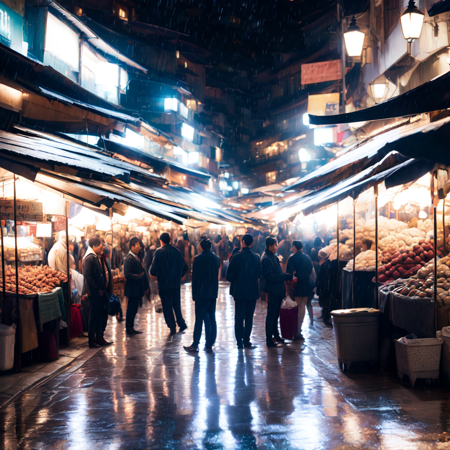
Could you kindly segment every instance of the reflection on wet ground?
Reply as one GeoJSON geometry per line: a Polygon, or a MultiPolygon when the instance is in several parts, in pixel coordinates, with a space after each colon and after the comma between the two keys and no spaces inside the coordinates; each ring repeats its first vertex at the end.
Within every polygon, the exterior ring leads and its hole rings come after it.
{"type": "Polygon", "coordinates": [[[438,388],[424,386],[412,390],[408,384],[402,386],[393,376],[367,372],[344,374],[339,372],[335,355],[332,331],[317,324],[314,329],[305,328],[306,341],[292,343],[281,348],[268,350],[264,345],[265,303],[257,302],[253,342],[259,346],[253,350],[237,350],[234,339],[234,304],[228,293],[228,286],[224,283],[221,287],[217,310],[218,322],[218,339],[213,355],[201,351],[195,356],[185,353],[181,345],[191,345],[194,313],[189,284],[183,288],[185,318],[189,326],[189,330],[170,339],[161,313],[155,313],[152,305],[146,303],[140,310],[137,328],[146,332],[141,335],[126,338],[123,324],[110,319],[107,338],[114,340],[115,345],[103,349],[81,367],[71,367],[43,385],[28,392],[0,412],[0,448],[48,449],[53,448],[82,449],[110,448],[193,449],[199,448],[222,449],[362,449],[447,449],[450,443],[444,442],[449,425],[450,394],[438,388]]]}

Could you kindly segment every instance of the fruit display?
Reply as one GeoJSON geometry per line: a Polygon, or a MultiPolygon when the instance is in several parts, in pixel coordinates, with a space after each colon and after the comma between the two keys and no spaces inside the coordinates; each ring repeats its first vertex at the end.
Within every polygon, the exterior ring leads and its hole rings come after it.
{"type": "MultiPolygon", "coordinates": [[[[376,264],[375,251],[371,250],[366,251],[362,252],[357,255],[355,261],[355,271],[374,271],[376,264]]],[[[353,270],[353,259],[348,262],[346,269],[348,270],[353,270]]]]}
{"type": "MultiPolygon", "coordinates": [[[[59,286],[64,282],[67,282],[67,276],[63,273],[55,270],[47,266],[26,266],[18,269],[19,273],[19,287],[18,292],[22,295],[29,295],[39,293],[46,293],[50,292],[55,288],[59,286]]],[[[16,273],[15,269],[8,265],[5,272],[5,292],[16,293],[16,273]]],[[[0,290],[3,290],[3,284],[2,277],[0,277],[0,290]]]]}
{"type": "Polygon", "coordinates": [[[401,278],[409,278],[419,272],[425,264],[434,258],[434,244],[432,240],[421,240],[418,244],[414,245],[412,249],[404,248],[390,255],[384,252],[381,260],[384,265],[378,268],[378,281],[381,283],[386,283],[401,278]]]}
{"type": "MultiPolygon", "coordinates": [[[[31,242],[29,238],[23,237],[17,237],[18,251],[18,260],[22,262],[31,261],[38,261],[42,259],[41,247],[31,242]]],[[[15,261],[15,237],[4,237],[4,242],[3,242],[6,261],[15,261]]]]}

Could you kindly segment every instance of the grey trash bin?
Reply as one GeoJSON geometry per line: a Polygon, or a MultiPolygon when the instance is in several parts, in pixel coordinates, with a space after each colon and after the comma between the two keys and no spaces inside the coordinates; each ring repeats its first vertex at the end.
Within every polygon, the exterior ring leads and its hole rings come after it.
{"type": "Polygon", "coordinates": [[[379,363],[380,356],[379,339],[379,333],[381,313],[379,310],[370,308],[354,308],[356,309],[336,310],[331,312],[336,343],[337,352],[337,356],[341,370],[348,370],[353,362],[366,362],[379,363]]]}

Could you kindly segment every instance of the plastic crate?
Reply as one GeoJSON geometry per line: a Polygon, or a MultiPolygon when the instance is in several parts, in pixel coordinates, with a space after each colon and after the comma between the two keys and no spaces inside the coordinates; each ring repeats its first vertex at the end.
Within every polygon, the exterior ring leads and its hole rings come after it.
{"type": "Polygon", "coordinates": [[[428,338],[424,339],[418,339],[412,340],[407,345],[399,341],[395,341],[397,368],[399,379],[404,375],[408,375],[410,379],[412,386],[414,386],[417,378],[435,379],[439,379],[439,371],[442,345],[443,343],[442,339],[436,338],[428,338]]]}

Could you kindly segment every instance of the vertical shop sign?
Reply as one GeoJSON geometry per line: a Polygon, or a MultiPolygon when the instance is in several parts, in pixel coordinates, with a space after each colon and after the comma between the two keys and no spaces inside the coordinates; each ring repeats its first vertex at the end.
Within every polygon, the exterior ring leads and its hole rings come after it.
{"type": "MultiPolygon", "coordinates": [[[[38,202],[24,201],[17,200],[17,221],[26,221],[43,222],[43,207],[42,202],[38,202]]],[[[0,200],[0,219],[5,220],[14,220],[14,200],[0,200]]]]}

